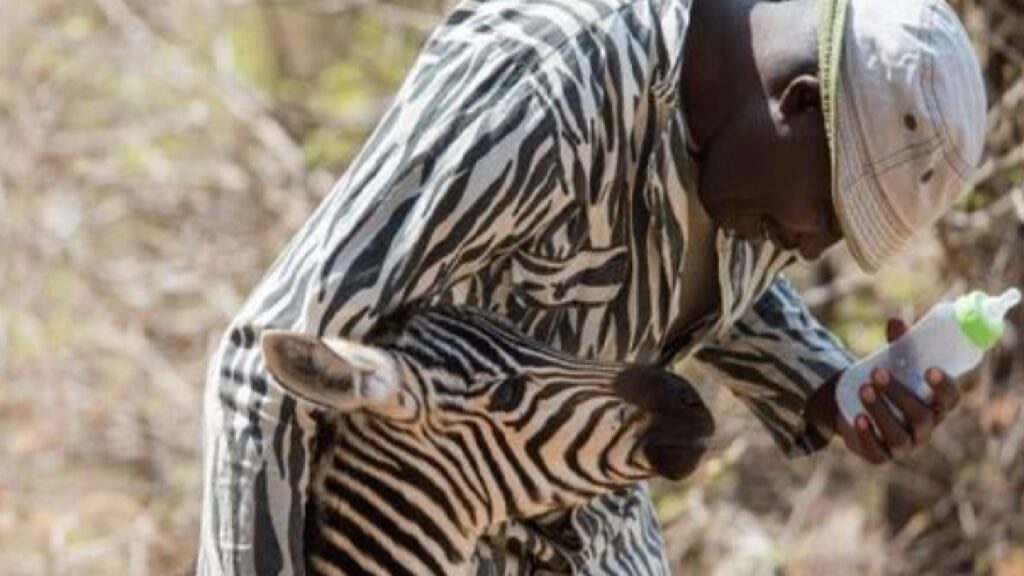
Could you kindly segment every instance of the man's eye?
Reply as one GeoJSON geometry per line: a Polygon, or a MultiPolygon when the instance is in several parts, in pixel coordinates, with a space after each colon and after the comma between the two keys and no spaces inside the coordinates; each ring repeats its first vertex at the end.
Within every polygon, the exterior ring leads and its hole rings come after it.
{"type": "Polygon", "coordinates": [[[515,376],[498,384],[491,394],[487,407],[488,411],[497,412],[505,412],[513,410],[520,404],[525,392],[525,377],[521,376],[515,376]]]}

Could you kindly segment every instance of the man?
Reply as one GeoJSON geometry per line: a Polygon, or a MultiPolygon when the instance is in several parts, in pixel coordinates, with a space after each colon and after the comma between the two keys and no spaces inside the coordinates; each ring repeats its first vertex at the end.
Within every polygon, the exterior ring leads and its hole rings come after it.
{"type": "MultiPolygon", "coordinates": [[[[926,439],[958,399],[954,385],[937,370],[926,374],[936,393],[932,406],[917,400],[887,373],[877,373],[862,393],[878,435],[865,417],[852,426],[838,417],[831,387],[850,359],[835,339],[820,327],[779,273],[799,255],[813,259],[843,238],[862,267],[873,272],[915,233],[928,227],[948,208],[981,154],[986,105],[978,66],[960,23],[942,0],[794,0],[496,0],[461,4],[432,36],[389,111],[337,186],[279,258],[236,319],[211,366],[206,405],[205,490],[199,574],[302,574],[303,499],[316,427],[311,415],[269,380],[259,350],[260,331],[268,327],[359,337],[401,303],[445,300],[482,307],[506,316],[523,331],[571,354],[613,361],[682,362],[738,394],[788,456],[812,453],[839,433],[851,451],[880,464],[926,439]]],[[[589,574],[666,573],[661,538],[645,486],[555,516],[508,525],[478,547],[478,573],[576,572],[589,574]]]]}

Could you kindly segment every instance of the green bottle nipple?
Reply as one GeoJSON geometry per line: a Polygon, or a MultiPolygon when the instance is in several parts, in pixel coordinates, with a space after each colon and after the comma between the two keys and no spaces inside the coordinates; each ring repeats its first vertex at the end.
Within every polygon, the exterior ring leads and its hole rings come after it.
{"type": "Polygon", "coordinates": [[[1021,294],[1018,289],[1012,288],[996,298],[979,291],[973,292],[957,299],[954,305],[954,317],[964,335],[979,349],[987,350],[996,344],[1002,336],[1005,328],[1003,319],[1006,313],[1021,301],[1021,294]]]}

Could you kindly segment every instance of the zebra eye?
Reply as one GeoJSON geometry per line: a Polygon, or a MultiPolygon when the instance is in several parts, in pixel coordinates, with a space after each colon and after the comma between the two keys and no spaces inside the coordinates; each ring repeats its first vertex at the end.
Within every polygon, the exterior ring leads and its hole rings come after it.
{"type": "Polygon", "coordinates": [[[487,407],[488,411],[499,412],[511,411],[517,407],[521,401],[525,392],[525,377],[521,376],[515,376],[502,382],[493,390],[487,407]]]}

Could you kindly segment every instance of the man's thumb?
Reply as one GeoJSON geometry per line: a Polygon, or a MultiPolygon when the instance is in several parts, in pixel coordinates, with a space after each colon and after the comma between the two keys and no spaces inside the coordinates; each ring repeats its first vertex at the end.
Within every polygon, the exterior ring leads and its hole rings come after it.
{"type": "Polygon", "coordinates": [[[890,318],[887,322],[886,329],[887,341],[892,342],[899,338],[908,331],[908,326],[901,319],[895,318],[890,318]]]}

